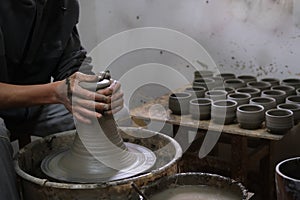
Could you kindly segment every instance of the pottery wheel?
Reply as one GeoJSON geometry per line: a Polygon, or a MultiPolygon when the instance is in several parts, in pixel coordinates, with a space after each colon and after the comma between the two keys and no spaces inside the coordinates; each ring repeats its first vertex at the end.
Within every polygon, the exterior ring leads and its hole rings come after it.
{"type": "Polygon", "coordinates": [[[48,176],[55,179],[63,181],[79,183],[92,183],[112,181],[126,178],[134,176],[145,172],[151,169],[155,163],[156,157],[154,153],[149,149],[143,146],[131,143],[124,143],[128,150],[128,152],[135,154],[136,159],[134,163],[130,166],[121,170],[115,170],[111,168],[105,166],[99,161],[95,159],[92,161],[91,169],[87,170],[86,171],[86,167],[89,168],[90,166],[84,166],[85,164],[87,165],[91,164],[91,162],[76,163],[75,165],[71,165],[67,166],[61,165],[61,161],[64,156],[68,156],[68,152],[69,154],[71,149],[59,151],[49,155],[42,162],[41,167],[43,172],[48,176]],[[99,162],[98,166],[95,162],[99,162]]]}
{"type": "MultiPolygon", "coordinates": [[[[41,164],[41,169],[47,176],[60,181],[83,183],[88,183],[105,182],[117,180],[134,176],[147,171],[155,164],[156,158],[155,154],[147,148],[133,143],[124,143],[123,140],[118,132],[116,123],[112,115],[104,115],[98,119],[91,119],[91,124],[87,124],[79,122],[76,125],[77,132],[72,146],[68,149],[52,153],[43,160],[41,164]]],[[[81,82],[80,85],[84,88],[93,91],[108,87],[110,84],[110,75],[108,71],[102,73],[97,83],[93,83],[81,82]]]]}

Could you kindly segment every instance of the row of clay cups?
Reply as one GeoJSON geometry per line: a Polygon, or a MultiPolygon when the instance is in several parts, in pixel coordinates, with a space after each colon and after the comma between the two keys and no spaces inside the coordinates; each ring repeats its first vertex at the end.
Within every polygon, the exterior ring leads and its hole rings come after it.
{"type": "Polygon", "coordinates": [[[201,70],[203,71],[195,71],[194,74],[193,86],[202,86],[208,88],[206,89],[211,89],[215,87],[221,86],[237,88],[246,87],[252,87],[257,88],[261,90],[269,89],[273,86],[282,85],[293,86],[297,91],[300,87],[300,79],[298,78],[287,78],[282,80],[275,78],[263,78],[258,81],[256,77],[251,75],[242,75],[236,76],[235,74],[231,73],[222,73],[214,75],[214,71],[205,70],[201,70]]]}
{"type": "MultiPolygon", "coordinates": [[[[268,110],[276,108],[276,103],[275,99],[271,97],[258,97],[250,98],[250,94],[245,94],[231,93],[226,100],[225,95],[223,99],[214,100],[211,98],[197,98],[191,99],[192,95],[188,93],[175,93],[169,96],[169,107],[173,114],[182,115],[191,114],[192,118],[198,120],[207,120],[211,118],[217,123],[225,124],[229,124],[234,122],[236,116],[241,116],[236,120],[241,124],[241,128],[250,129],[255,129],[260,127],[260,124],[265,120],[264,115],[268,110]],[[234,96],[237,95],[243,95],[248,98],[243,102],[231,99],[230,100],[230,96],[234,96]],[[243,123],[242,117],[246,114],[244,113],[248,113],[248,117],[252,116],[254,117],[250,121],[250,125],[244,125],[247,123],[243,123]],[[256,126],[251,123],[255,121],[254,119],[257,119],[256,126]],[[236,109],[241,106],[240,110],[236,109]],[[246,107],[243,105],[249,105],[250,105],[246,107]]],[[[283,103],[278,105],[277,106],[278,109],[284,109],[292,111],[296,124],[300,118],[300,105],[292,103],[283,103]]],[[[294,96],[296,97],[300,97],[300,96],[294,96]]],[[[249,122],[248,120],[244,122],[249,122]]]]}

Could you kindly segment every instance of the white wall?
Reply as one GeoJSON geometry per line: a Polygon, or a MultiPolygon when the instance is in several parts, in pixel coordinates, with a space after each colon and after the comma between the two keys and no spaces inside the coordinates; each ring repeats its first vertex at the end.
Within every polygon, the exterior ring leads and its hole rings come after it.
{"type": "MultiPolygon", "coordinates": [[[[281,78],[292,76],[299,76],[299,69],[298,62],[300,42],[300,30],[295,25],[300,18],[293,18],[293,0],[224,0],[220,1],[206,0],[122,0],[81,0],[81,20],[79,26],[82,39],[85,46],[89,50],[95,47],[98,43],[111,36],[122,31],[134,28],[148,26],[155,26],[169,28],[179,31],[190,36],[200,42],[210,54],[213,58],[218,66],[220,71],[231,71],[239,74],[250,73],[259,76],[275,76],[281,78]]],[[[181,63],[173,67],[183,67],[181,63]]],[[[127,60],[137,60],[131,59],[128,56],[127,60]]]]}

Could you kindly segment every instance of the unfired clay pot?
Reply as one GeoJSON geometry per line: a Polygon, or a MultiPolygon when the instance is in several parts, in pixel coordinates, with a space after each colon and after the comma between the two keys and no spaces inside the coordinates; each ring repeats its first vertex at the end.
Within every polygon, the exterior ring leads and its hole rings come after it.
{"type": "Polygon", "coordinates": [[[280,109],[287,109],[292,111],[293,113],[294,120],[294,124],[297,124],[300,120],[300,105],[298,104],[292,104],[285,103],[277,105],[277,108],[280,109]]]}
{"type": "Polygon", "coordinates": [[[215,76],[210,78],[213,79],[215,82],[215,87],[224,87],[224,79],[221,77],[217,77],[215,76]]]}
{"type": "Polygon", "coordinates": [[[227,95],[227,92],[224,90],[208,90],[210,91],[206,91],[205,94],[205,98],[208,98],[213,100],[214,101],[219,100],[226,99],[227,95]]]}
{"type": "Polygon", "coordinates": [[[211,112],[211,117],[214,122],[218,124],[229,124],[234,122],[236,116],[237,102],[233,100],[217,100],[219,101],[215,101],[212,103],[211,112]]]}
{"type": "Polygon", "coordinates": [[[260,81],[256,82],[255,81],[253,82],[248,82],[247,85],[248,87],[257,88],[261,90],[261,91],[266,90],[271,88],[271,84],[267,82],[260,81]]]}
{"type": "Polygon", "coordinates": [[[293,112],[289,110],[283,109],[271,109],[267,111],[266,112],[265,118],[266,124],[266,126],[269,131],[274,134],[280,134],[280,135],[284,134],[292,128],[294,124],[293,116],[293,112]]]}
{"type": "Polygon", "coordinates": [[[288,96],[286,99],[286,103],[291,103],[300,104],[300,96],[298,95],[291,95],[293,96],[288,96]]]}
{"type": "Polygon", "coordinates": [[[203,78],[208,78],[213,76],[214,72],[209,70],[197,70],[199,71],[195,71],[194,74],[194,79],[203,78]]]}
{"type": "Polygon", "coordinates": [[[295,94],[295,88],[293,86],[283,85],[279,85],[277,86],[273,86],[272,85],[271,90],[281,90],[285,92],[286,92],[286,96],[290,96],[295,94]]]}
{"type": "Polygon", "coordinates": [[[234,100],[238,103],[238,107],[239,105],[248,104],[251,97],[251,95],[247,93],[231,93],[233,94],[229,94],[227,98],[233,100],[234,100]]]}
{"type": "Polygon", "coordinates": [[[276,78],[264,78],[260,80],[264,82],[269,82],[271,85],[272,86],[270,87],[275,86],[280,84],[280,80],[276,78]]]}
{"type": "Polygon", "coordinates": [[[189,114],[189,102],[191,99],[192,94],[185,92],[178,92],[176,93],[172,93],[169,97],[169,108],[172,112],[173,114],[178,115],[184,115],[189,114]]]}
{"type": "Polygon", "coordinates": [[[246,86],[245,82],[243,80],[239,79],[228,79],[224,81],[224,85],[227,87],[232,87],[236,89],[237,88],[241,88],[246,86]]]}
{"type": "Polygon", "coordinates": [[[286,94],[287,93],[281,90],[265,90],[263,91],[262,92],[261,97],[271,97],[275,99],[276,100],[276,104],[280,104],[285,102],[286,94]]]}
{"type": "Polygon", "coordinates": [[[248,82],[257,81],[257,78],[255,76],[249,75],[241,75],[237,76],[237,78],[243,80],[245,83],[246,85],[248,82]]]}
{"type": "Polygon", "coordinates": [[[219,86],[221,87],[216,87],[212,89],[215,90],[224,90],[228,93],[226,94],[234,93],[235,89],[231,87],[227,87],[219,86]]]}
{"type": "Polygon", "coordinates": [[[238,106],[237,111],[237,120],[240,125],[241,128],[246,129],[251,129],[249,130],[257,129],[261,128],[261,125],[264,120],[264,107],[260,105],[250,104],[246,104],[238,106]]]}
{"type": "Polygon", "coordinates": [[[300,157],[294,157],[283,160],[276,165],[275,172],[275,179],[277,195],[277,200],[296,200],[300,199],[300,157]]]}
{"type": "Polygon", "coordinates": [[[197,86],[193,87],[188,87],[183,91],[191,94],[191,99],[196,98],[203,98],[205,93],[206,89],[205,87],[197,86]]]}
{"type": "Polygon", "coordinates": [[[261,92],[260,89],[256,88],[244,87],[246,88],[237,88],[235,91],[235,93],[246,93],[251,95],[251,98],[256,97],[260,97],[261,92]]]}
{"type": "Polygon", "coordinates": [[[206,120],[210,119],[211,113],[211,106],[212,100],[207,98],[195,98],[197,99],[192,99],[190,102],[190,113],[193,119],[200,120],[206,120]]]}
{"type": "Polygon", "coordinates": [[[228,79],[232,79],[236,78],[235,74],[231,73],[221,73],[214,76],[218,77],[222,77],[224,80],[224,81],[228,79]]]}
{"type": "Polygon", "coordinates": [[[268,110],[276,107],[276,100],[274,98],[270,97],[253,97],[255,98],[251,98],[249,102],[251,104],[255,104],[262,105],[264,108],[266,113],[267,109],[268,110]]]}
{"type": "Polygon", "coordinates": [[[194,79],[193,83],[193,87],[197,87],[198,86],[204,87],[208,90],[210,90],[215,87],[215,80],[210,78],[197,78],[199,79],[194,79]]]}
{"type": "Polygon", "coordinates": [[[292,86],[296,89],[300,88],[300,79],[298,78],[286,78],[288,79],[283,79],[281,83],[281,85],[287,85],[292,86]]]}

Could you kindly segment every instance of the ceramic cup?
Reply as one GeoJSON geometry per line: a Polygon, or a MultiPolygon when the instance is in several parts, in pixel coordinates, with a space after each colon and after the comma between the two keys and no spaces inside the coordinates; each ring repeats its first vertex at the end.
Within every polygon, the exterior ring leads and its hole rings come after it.
{"type": "Polygon", "coordinates": [[[247,86],[253,88],[257,88],[261,90],[261,91],[266,90],[271,88],[271,84],[267,82],[259,81],[257,82],[249,82],[248,81],[247,86]]]}
{"type": "Polygon", "coordinates": [[[198,120],[206,120],[210,119],[211,115],[211,108],[212,100],[207,98],[195,98],[197,99],[192,99],[190,102],[190,113],[193,119],[198,120]]]}
{"type": "Polygon", "coordinates": [[[235,89],[231,87],[224,87],[220,86],[222,87],[216,87],[212,89],[215,90],[223,90],[227,92],[227,94],[234,93],[235,91],[235,89]]]}
{"type": "Polygon", "coordinates": [[[294,124],[296,125],[300,120],[300,105],[298,104],[293,104],[283,103],[276,106],[278,107],[276,108],[281,109],[287,109],[292,111],[293,112],[294,124]]]}
{"type": "Polygon", "coordinates": [[[208,90],[210,91],[206,91],[205,94],[205,98],[208,98],[213,100],[213,101],[226,99],[227,95],[227,92],[224,90],[208,90]]]}
{"type": "Polygon", "coordinates": [[[197,78],[199,79],[194,79],[193,83],[193,87],[197,87],[199,86],[204,87],[207,89],[205,90],[210,90],[214,88],[215,86],[215,80],[210,78],[197,78]]]}
{"type": "Polygon", "coordinates": [[[217,100],[219,101],[215,101],[212,103],[211,112],[211,118],[213,121],[214,122],[218,124],[223,124],[227,125],[228,124],[233,123],[236,117],[237,102],[233,100],[217,100]]]}
{"type": "Polygon", "coordinates": [[[270,109],[276,108],[276,100],[274,98],[270,97],[253,97],[255,98],[251,98],[249,102],[251,104],[262,105],[264,107],[264,111],[266,111],[270,109]]]}
{"type": "Polygon", "coordinates": [[[248,104],[251,97],[251,95],[246,93],[232,93],[228,95],[227,98],[233,100],[235,100],[237,103],[239,107],[239,105],[248,104]]]}
{"type": "Polygon", "coordinates": [[[260,97],[261,93],[260,89],[256,88],[252,88],[246,87],[244,88],[237,88],[235,91],[235,93],[246,93],[251,95],[251,98],[256,97],[260,97]]]}
{"type": "Polygon", "coordinates": [[[222,77],[224,80],[224,81],[228,79],[235,79],[236,78],[235,74],[231,73],[221,73],[214,76],[218,77],[222,77]]]}
{"type": "Polygon", "coordinates": [[[252,130],[261,128],[261,125],[264,120],[264,107],[260,105],[249,104],[246,104],[238,106],[237,111],[237,121],[239,124],[241,128],[246,129],[252,130]]]}
{"type": "Polygon", "coordinates": [[[293,96],[289,96],[287,97],[285,102],[288,103],[300,104],[300,96],[296,95],[291,95],[293,96]]]}
{"type": "Polygon", "coordinates": [[[257,81],[257,78],[255,76],[249,75],[240,75],[238,76],[237,77],[237,78],[243,80],[245,83],[246,84],[249,82],[257,81]]]}
{"type": "Polygon", "coordinates": [[[191,95],[190,93],[182,92],[176,92],[178,93],[174,93],[170,94],[169,99],[169,108],[172,112],[173,114],[178,115],[182,115],[189,114],[189,102],[191,99],[191,95]]]}
{"type": "Polygon", "coordinates": [[[276,186],[277,200],[291,200],[300,199],[300,157],[293,157],[284,160],[278,163],[275,168],[275,180],[276,186]]]}
{"type": "Polygon", "coordinates": [[[239,79],[228,79],[224,81],[225,88],[226,87],[232,87],[236,89],[237,88],[241,88],[246,86],[245,82],[243,80],[239,79]]]}
{"type": "Polygon", "coordinates": [[[264,90],[263,92],[262,90],[261,97],[271,97],[275,99],[276,100],[276,104],[280,104],[285,102],[286,94],[287,93],[281,90],[264,90]]]}
{"type": "Polygon", "coordinates": [[[271,90],[281,90],[286,92],[286,96],[290,96],[295,94],[295,88],[293,86],[283,85],[279,85],[277,86],[273,86],[272,85],[271,90]]]}
{"type": "Polygon", "coordinates": [[[259,81],[268,82],[271,84],[271,88],[273,86],[276,86],[280,84],[280,80],[276,78],[263,78],[259,81]]]}
{"type": "Polygon", "coordinates": [[[190,93],[191,95],[191,99],[196,98],[203,98],[205,93],[206,89],[205,87],[197,86],[193,87],[189,87],[185,88],[184,92],[190,93]]]}
{"type": "Polygon", "coordinates": [[[286,78],[288,79],[283,79],[281,83],[281,85],[287,85],[292,86],[296,89],[300,88],[300,79],[296,78],[286,78]]]}
{"type": "Polygon", "coordinates": [[[284,134],[292,128],[294,124],[293,116],[293,112],[289,110],[283,109],[279,109],[275,108],[277,109],[271,109],[267,111],[266,111],[265,115],[266,127],[272,134],[280,134],[280,135],[284,134]]]}
{"type": "Polygon", "coordinates": [[[209,70],[198,70],[194,72],[194,79],[203,78],[208,78],[213,76],[214,72],[209,70]]]}

